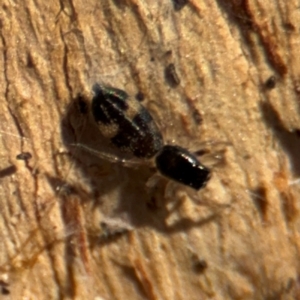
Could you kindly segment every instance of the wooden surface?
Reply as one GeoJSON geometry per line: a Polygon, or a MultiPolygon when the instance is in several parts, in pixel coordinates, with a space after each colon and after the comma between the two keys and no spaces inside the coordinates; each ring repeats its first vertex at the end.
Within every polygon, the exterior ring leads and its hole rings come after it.
{"type": "Polygon", "coordinates": [[[175,11],[171,1],[108,0],[104,1],[5,1],[1,2],[0,69],[1,140],[0,149],[0,229],[0,289],[2,299],[246,299],[299,299],[299,188],[300,162],[299,157],[300,41],[299,34],[300,12],[297,1],[227,1],[193,0],[180,11],[175,11]],[[146,182],[152,171],[148,167],[129,168],[103,160],[71,144],[80,143],[95,149],[106,147],[88,115],[89,101],[85,106],[77,99],[90,99],[92,86],[96,81],[126,90],[133,96],[140,91],[144,96],[144,104],[153,114],[167,140],[196,151],[208,144],[211,156],[224,149],[222,161],[213,168],[213,175],[208,185],[196,197],[201,203],[189,199],[187,189],[174,185],[172,199],[163,197],[166,182],[160,179],[156,189],[146,189],[146,182]],[[178,87],[170,87],[164,75],[164,68],[173,62],[181,82],[178,87]],[[33,157],[27,161],[15,159],[22,152],[29,152],[33,157]],[[276,77],[274,88],[265,82],[272,76],[276,77]]]}

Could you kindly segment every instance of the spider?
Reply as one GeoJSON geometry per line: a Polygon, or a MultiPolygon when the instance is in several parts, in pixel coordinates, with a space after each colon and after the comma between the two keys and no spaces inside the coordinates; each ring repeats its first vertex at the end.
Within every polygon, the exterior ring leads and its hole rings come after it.
{"type": "MultiPolygon", "coordinates": [[[[121,89],[94,84],[93,88],[94,96],[92,100],[91,107],[92,116],[99,130],[104,137],[110,140],[111,143],[122,151],[131,154],[139,160],[152,160],[158,171],[164,176],[182,184],[188,186],[197,191],[204,187],[210,178],[210,170],[199,162],[196,156],[184,148],[176,145],[165,144],[162,135],[150,113],[139,101],[129,95],[121,89]]],[[[81,145],[82,148],[88,148],[82,145],[81,145]]]]}

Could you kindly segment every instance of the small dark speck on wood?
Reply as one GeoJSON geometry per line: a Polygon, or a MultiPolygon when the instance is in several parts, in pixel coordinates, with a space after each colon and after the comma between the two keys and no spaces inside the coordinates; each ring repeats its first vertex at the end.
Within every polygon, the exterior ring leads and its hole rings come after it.
{"type": "Polygon", "coordinates": [[[265,88],[267,89],[271,89],[275,88],[276,84],[276,77],[273,75],[271,76],[266,80],[265,84],[265,88]]]}
{"type": "Polygon", "coordinates": [[[165,77],[166,81],[170,86],[170,87],[174,88],[178,86],[180,84],[180,80],[176,71],[175,65],[172,63],[170,63],[165,69],[165,77]]]}
{"type": "Polygon", "coordinates": [[[17,161],[18,160],[28,160],[32,158],[32,157],[31,153],[27,152],[23,152],[19,154],[16,156],[17,161]]]}
{"type": "Polygon", "coordinates": [[[188,2],[188,0],[172,0],[175,12],[176,11],[180,11],[188,2]]]}

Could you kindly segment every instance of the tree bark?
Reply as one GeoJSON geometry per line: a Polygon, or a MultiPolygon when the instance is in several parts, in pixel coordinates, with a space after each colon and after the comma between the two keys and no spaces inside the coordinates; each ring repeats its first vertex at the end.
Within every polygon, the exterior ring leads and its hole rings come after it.
{"type": "Polygon", "coordinates": [[[191,0],[181,8],[170,0],[156,1],[123,0],[119,1],[38,1],[3,1],[0,10],[1,21],[0,92],[1,113],[0,228],[0,283],[3,300],[10,295],[11,299],[199,299],[300,299],[299,282],[299,177],[300,173],[299,142],[300,49],[299,30],[300,12],[295,1],[205,1],[191,0]],[[144,165],[130,167],[104,159],[101,153],[118,154],[101,136],[90,115],[91,88],[96,82],[124,90],[133,97],[137,97],[151,113],[162,131],[166,143],[173,142],[192,151],[205,149],[206,155],[201,158],[204,164],[213,160],[212,177],[206,187],[191,199],[188,189],[161,179],[150,189],[146,185],[154,170],[144,165]],[[83,147],[100,151],[97,156],[83,147]],[[165,189],[172,192],[165,198],[165,189]]]}

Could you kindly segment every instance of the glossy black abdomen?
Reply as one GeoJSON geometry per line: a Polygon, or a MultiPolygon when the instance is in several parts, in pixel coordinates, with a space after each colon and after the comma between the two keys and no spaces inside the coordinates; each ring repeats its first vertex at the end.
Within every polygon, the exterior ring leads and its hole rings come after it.
{"type": "Polygon", "coordinates": [[[165,176],[174,180],[198,190],[205,186],[207,182],[210,178],[210,173],[209,169],[204,166],[199,162],[195,156],[185,149],[178,146],[167,145],[162,148],[160,152],[156,158],[156,165],[158,170],[165,176]]]}

